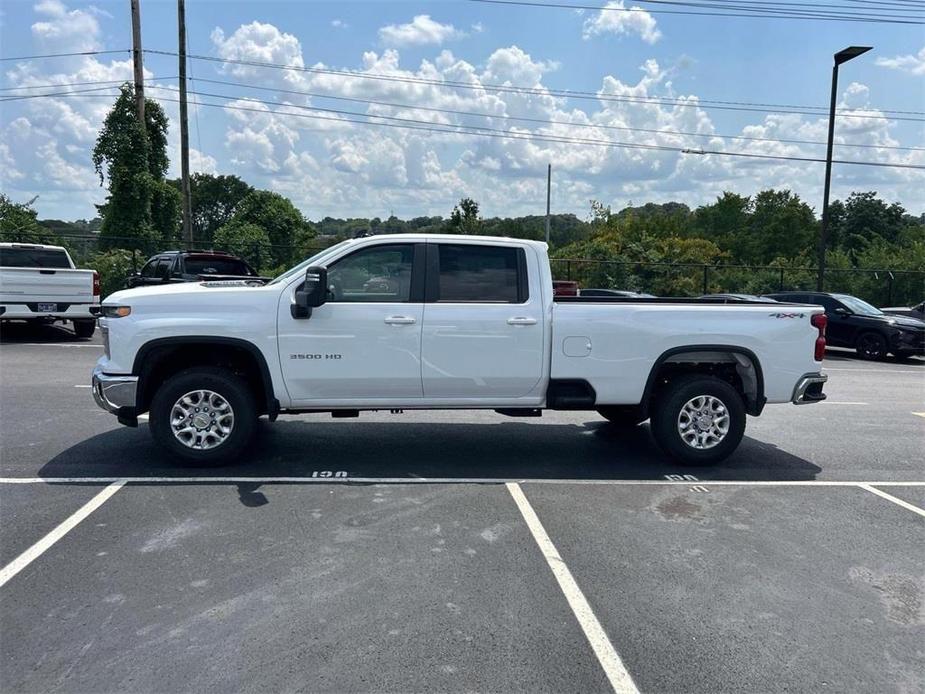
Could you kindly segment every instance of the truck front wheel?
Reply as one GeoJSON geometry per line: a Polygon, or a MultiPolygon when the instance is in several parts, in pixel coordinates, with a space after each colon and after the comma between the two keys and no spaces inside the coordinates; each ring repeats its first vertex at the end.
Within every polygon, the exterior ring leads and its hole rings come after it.
{"type": "Polygon", "coordinates": [[[256,418],[254,396],[245,382],[227,369],[211,367],[197,367],[182,371],[166,380],[155,393],[149,410],[149,428],[154,439],[183,463],[193,466],[214,466],[234,462],[249,444],[254,434],[256,418]]]}
{"type": "Polygon", "coordinates": [[[682,377],[671,383],[662,390],[652,407],[651,429],[657,444],[676,461],[686,465],[711,465],[728,457],[738,446],[744,434],[746,414],[742,396],[728,383],[712,376],[691,375],[682,377]]]}

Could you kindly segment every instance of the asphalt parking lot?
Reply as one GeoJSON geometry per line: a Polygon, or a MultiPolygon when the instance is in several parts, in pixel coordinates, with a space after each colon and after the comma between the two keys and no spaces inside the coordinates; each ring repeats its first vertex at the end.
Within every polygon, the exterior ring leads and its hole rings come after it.
{"type": "Polygon", "coordinates": [[[827,356],[828,402],[808,407],[773,406],[749,422],[744,443],[732,458],[715,468],[680,468],[662,461],[644,425],[627,435],[591,413],[546,413],[542,419],[512,419],[484,412],[371,413],[352,420],[312,414],[263,424],[256,448],[239,465],[215,470],[179,469],[161,456],[144,427],[128,430],[93,405],[87,383],[100,341],[76,342],[56,327],[33,331],[5,328],[0,348],[0,683],[2,692],[473,691],[779,692],[802,691],[925,692],[925,360],[865,363],[844,352],[827,356]]]}

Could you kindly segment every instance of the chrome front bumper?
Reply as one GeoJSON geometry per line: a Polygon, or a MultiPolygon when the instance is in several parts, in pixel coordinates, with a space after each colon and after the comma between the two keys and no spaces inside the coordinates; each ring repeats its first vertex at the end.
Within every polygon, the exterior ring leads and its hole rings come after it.
{"type": "Polygon", "coordinates": [[[824,374],[818,373],[806,374],[800,378],[794,390],[792,398],[792,403],[797,404],[808,404],[822,401],[826,399],[826,395],[822,392],[822,388],[828,377],[824,374]]]}
{"type": "Polygon", "coordinates": [[[92,388],[94,400],[99,407],[107,411],[118,415],[127,413],[126,407],[133,412],[136,406],[136,393],[138,377],[134,376],[110,375],[104,374],[98,365],[94,370],[92,376],[92,388]]]}

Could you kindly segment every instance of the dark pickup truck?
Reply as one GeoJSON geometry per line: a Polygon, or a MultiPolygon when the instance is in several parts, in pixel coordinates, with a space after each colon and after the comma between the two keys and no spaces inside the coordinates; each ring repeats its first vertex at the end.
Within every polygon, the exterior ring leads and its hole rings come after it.
{"type": "Polygon", "coordinates": [[[245,261],[226,252],[194,250],[190,251],[166,251],[150,258],[141,269],[128,277],[125,285],[130,288],[163,284],[168,283],[229,280],[243,280],[266,281],[245,261]]]}

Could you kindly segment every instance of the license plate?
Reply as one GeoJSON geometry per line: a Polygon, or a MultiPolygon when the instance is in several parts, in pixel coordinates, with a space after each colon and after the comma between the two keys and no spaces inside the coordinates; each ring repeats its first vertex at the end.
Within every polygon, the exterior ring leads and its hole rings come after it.
{"type": "Polygon", "coordinates": [[[38,312],[57,312],[57,303],[38,303],[38,312]]]}

